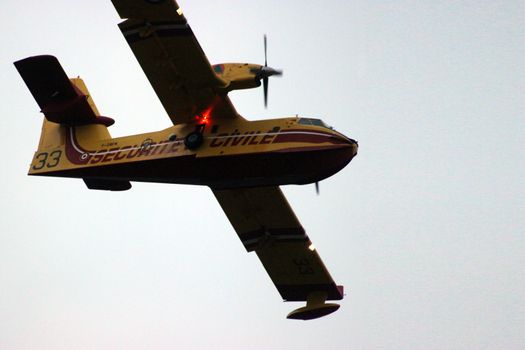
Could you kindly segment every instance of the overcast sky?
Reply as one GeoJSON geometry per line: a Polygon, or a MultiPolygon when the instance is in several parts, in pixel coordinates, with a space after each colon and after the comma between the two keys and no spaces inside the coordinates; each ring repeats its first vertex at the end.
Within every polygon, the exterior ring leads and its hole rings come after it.
{"type": "Polygon", "coordinates": [[[347,294],[336,314],[308,322],[286,320],[285,315],[300,303],[284,303],[256,256],[246,252],[208,187],[135,183],[130,191],[119,193],[89,191],[81,180],[26,176],[39,137],[42,115],[11,62],[36,54],[56,55],[69,75],[83,77],[101,113],[117,120],[110,130],[114,137],[162,129],[171,123],[117,27],[119,18],[110,1],[2,1],[0,141],[3,154],[0,181],[0,349],[8,349],[442,349],[525,349],[525,115],[525,1],[228,1],[180,0],[180,4],[210,62],[263,62],[262,34],[269,38],[268,65],[284,70],[284,77],[270,80],[269,108],[264,110],[262,88],[230,94],[238,111],[250,120],[299,115],[318,117],[360,143],[359,154],[344,170],[321,183],[321,195],[316,197],[314,186],[286,186],[284,191],[336,282],[345,286],[347,294]]]}

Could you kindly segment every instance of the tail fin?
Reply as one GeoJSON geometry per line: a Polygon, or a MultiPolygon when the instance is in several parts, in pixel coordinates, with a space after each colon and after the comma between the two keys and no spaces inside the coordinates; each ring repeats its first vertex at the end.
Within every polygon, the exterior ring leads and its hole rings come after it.
{"type": "Polygon", "coordinates": [[[78,79],[70,81],[57,59],[54,56],[46,55],[31,57],[15,62],[15,66],[44,114],[47,120],[56,123],[71,126],[77,126],[93,124],[101,124],[107,126],[113,125],[114,121],[110,118],[99,116],[96,108],[93,103],[89,101],[89,96],[81,90],[86,90],[84,84],[78,79]]]}
{"type": "Polygon", "coordinates": [[[65,128],[73,126],[77,127],[78,139],[93,140],[107,139],[112,138],[106,128],[114,123],[113,118],[101,117],[83,81],[79,78],[69,79],[55,56],[41,55],[26,58],[16,62],[14,64],[45,116],[38,150],[56,147],[65,144],[65,128]]]}

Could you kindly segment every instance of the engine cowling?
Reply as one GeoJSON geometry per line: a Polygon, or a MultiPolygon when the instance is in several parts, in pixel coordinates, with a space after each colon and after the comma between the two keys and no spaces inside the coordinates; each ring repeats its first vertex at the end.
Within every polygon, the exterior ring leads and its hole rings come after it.
{"type": "Polygon", "coordinates": [[[259,73],[263,71],[263,66],[257,64],[241,63],[224,63],[220,64],[212,65],[214,71],[219,77],[227,82],[225,90],[230,91],[235,90],[255,88],[261,86],[261,79],[264,77],[259,73]]]}

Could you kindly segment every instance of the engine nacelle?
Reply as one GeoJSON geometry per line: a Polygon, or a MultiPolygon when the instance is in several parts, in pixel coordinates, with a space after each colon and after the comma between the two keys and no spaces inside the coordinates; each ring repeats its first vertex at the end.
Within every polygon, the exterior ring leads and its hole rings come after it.
{"type": "Polygon", "coordinates": [[[224,89],[228,91],[255,88],[261,86],[261,73],[263,66],[257,64],[241,63],[223,63],[223,64],[212,65],[213,70],[219,77],[228,83],[224,89]]]}

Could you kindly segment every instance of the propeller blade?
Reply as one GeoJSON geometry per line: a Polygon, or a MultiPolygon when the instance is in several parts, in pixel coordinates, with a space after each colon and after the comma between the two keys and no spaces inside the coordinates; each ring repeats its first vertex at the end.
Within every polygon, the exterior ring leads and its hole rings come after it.
{"type": "Polygon", "coordinates": [[[264,104],[265,108],[267,108],[268,92],[268,87],[269,81],[268,77],[264,77],[263,80],[264,99],[264,104]]]}
{"type": "Polygon", "coordinates": [[[263,66],[267,67],[267,37],[265,33],[264,36],[264,49],[265,65],[263,66]]]}
{"type": "Polygon", "coordinates": [[[264,105],[267,109],[268,99],[268,88],[269,82],[268,78],[271,76],[282,76],[282,70],[278,70],[267,66],[267,37],[264,33],[264,56],[265,60],[264,62],[264,66],[260,67],[259,71],[257,73],[256,79],[262,79],[264,92],[264,105]]]}
{"type": "Polygon", "coordinates": [[[317,194],[318,196],[320,192],[319,183],[319,182],[315,182],[316,195],[317,194]]]}

